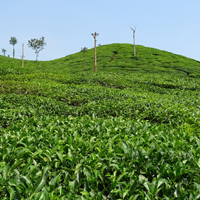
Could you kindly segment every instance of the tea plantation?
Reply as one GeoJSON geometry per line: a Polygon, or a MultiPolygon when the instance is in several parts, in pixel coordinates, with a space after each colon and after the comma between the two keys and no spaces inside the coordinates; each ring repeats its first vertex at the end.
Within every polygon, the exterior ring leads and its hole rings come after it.
{"type": "Polygon", "coordinates": [[[40,61],[37,72],[34,61],[25,61],[25,68],[21,69],[21,60],[0,56],[0,199],[61,200],[100,200],[104,199],[113,200],[173,199],[188,200],[200,199],[200,62],[175,54],[155,49],[137,45],[137,57],[133,58],[133,45],[127,44],[113,44],[97,47],[97,73],[93,72],[93,49],[71,55],[53,61],[40,61]]]}

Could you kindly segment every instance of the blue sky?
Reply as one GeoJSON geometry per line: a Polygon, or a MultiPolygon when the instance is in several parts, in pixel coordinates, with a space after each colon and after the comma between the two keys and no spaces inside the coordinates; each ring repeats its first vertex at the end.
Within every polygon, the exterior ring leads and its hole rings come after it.
{"type": "Polygon", "coordinates": [[[39,38],[44,36],[47,44],[43,50],[39,53],[39,60],[51,60],[75,53],[81,50],[82,47],[92,48],[94,44],[94,40],[90,33],[98,32],[97,44],[126,43],[133,43],[132,31],[129,26],[136,27],[136,44],[152,47],[163,50],[186,56],[200,61],[200,11],[199,13],[200,4],[200,0],[119,0],[102,0],[98,1],[90,0],[75,0],[71,1],[67,0],[17,0],[7,0],[1,2],[0,10],[1,16],[1,26],[0,49],[0,54],[2,48],[7,50],[6,54],[12,56],[12,45],[9,44],[10,37],[15,36],[19,42],[15,45],[16,53],[16,58],[21,58],[22,53],[22,42],[25,46],[25,59],[34,60],[35,56],[34,50],[28,48],[27,44],[29,39],[34,38],[39,38]]]}

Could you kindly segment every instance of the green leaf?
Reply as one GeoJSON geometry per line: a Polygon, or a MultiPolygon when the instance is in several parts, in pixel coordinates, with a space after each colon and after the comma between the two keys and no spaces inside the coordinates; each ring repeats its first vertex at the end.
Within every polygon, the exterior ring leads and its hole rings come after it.
{"type": "Polygon", "coordinates": [[[47,200],[48,198],[46,196],[44,191],[41,191],[41,195],[39,199],[40,200],[47,200]]]}
{"type": "Polygon", "coordinates": [[[83,172],[90,181],[91,178],[91,173],[85,168],[84,167],[83,172]]]}
{"type": "Polygon", "coordinates": [[[57,180],[60,175],[59,173],[57,176],[52,179],[51,180],[49,183],[51,191],[53,191],[55,188],[57,180]]]}
{"type": "Polygon", "coordinates": [[[127,190],[123,191],[123,200],[125,198],[129,191],[130,190],[127,190]]]}
{"type": "Polygon", "coordinates": [[[122,141],[122,147],[124,151],[125,154],[128,154],[128,147],[126,143],[122,141]]]}
{"type": "Polygon", "coordinates": [[[200,198],[200,194],[197,194],[194,199],[195,200],[199,200],[200,198]]]}
{"type": "Polygon", "coordinates": [[[196,159],[195,161],[199,168],[200,168],[200,157],[197,161],[196,159]]]}
{"type": "Polygon", "coordinates": [[[8,165],[9,165],[9,163],[6,165],[4,166],[3,171],[3,177],[6,181],[7,180],[9,169],[8,165]]]}
{"type": "Polygon", "coordinates": [[[43,176],[47,176],[47,172],[52,168],[50,167],[52,166],[48,165],[44,167],[46,168],[43,169],[43,176]]]}
{"type": "Polygon", "coordinates": [[[155,200],[154,196],[150,193],[149,192],[146,196],[148,200],[155,200]]]}
{"type": "Polygon", "coordinates": [[[63,157],[61,153],[57,152],[56,153],[61,161],[62,163],[63,161],[63,157]]]}
{"type": "Polygon", "coordinates": [[[137,199],[139,195],[138,193],[137,195],[133,195],[128,199],[131,200],[137,200],[137,199]]]}
{"type": "Polygon", "coordinates": [[[36,193],[34,196],[34,200],[40,200],[42,196],[43,200],[44,198],[42,190],[41,192],[36,193]]]}
{"type": "Polygon", "coordinates": [[[29,187],[32,187],[32,184],[30,179],[26,176],[21,176],[21,180],[22,179],[26,182],[29,187]]]}
{"type": "Polygon", "coordinates": [[[12,187],[9,186],[8,189],[10,196],[10,200],[13,200],[15,196],[15,192],[12,187]]]}
{"type": "Polygon", "coordinates": [[[143,184],[147,190],[148,191],[152,193],[153,193],[154,187],[156,186],[152,186],[148,181],[144,182],[143,184]]]}
{"type": "Polygon", "coordinates": [[[148,179],[142,175],[139,175],[139,180],[142,184],[143,183],[147,181],[148,181],[148,179]]]}
{"type": "Polygon", "coordinates": [[[58,168],[60,165],[60,161],[56,161],[58,162],[55,162],[55,168],[58,168]]]}
{"type": "Polygon", "coordinates": [[[98,153],[99,157],[104,157],[105,153],[107,149],[108,148],[103,148],[105,149],[100,150],[99,155],[98,153]]]}
{"type": "Polygon", "coordinates": [[[124,173],[120,175],[119,176],[116,181],[117,183],[127,174],[129,173],[124,173]]]}
{"type": "Polygon", "coordinates": [[[73,138],[74,137],[70,136],[68,138],[68,143],[70,146],[73,142],[73,138]]]}
{"type": "Polygon", "coordinates": [[[43,189],[45,196],[45,200],[49,200],[49,193],[46,187],[43,188],[43,189]]]}
{"type": "Polygon", "coordinates": [[[77,185],[77,183],[75,179],[72,183],[72,191],[75,192],[77,185]]]}
{"type": "Polygon", "coordinates": [[[20,159],[16,161],[11,167],[9,171],[9,173],[12,173],[14,170],[15,169],[24,162],[24,159],[20,159]]]}
{"type": "MultiPolygon", "coordinates": [[[[52,160],[49,154],[47,153],[43,153],[48,159],[51,163],[52,161],[52,160]]],[[[45,161],[45,156],[44,159],[45,161]]]]}
{"type": "Polygon", "coordinates": [[[43,175],[36,183],[33,187],[33,189],[32,196],[40,191],[45,185],[45,178],[43,175]]]}
{"type": "Polygon", "coordinates": [[[118,189],[115,189],[111,192],[114,193],[121,193],[122,191],[118,189]]]}
{"type": "Polygon", "coordinates": [[[85,196],[89,196],[89,193],[86,191],[82,191],[81,194],[85,196]]]}
{"type": "Polygon", "coordinates": [[[119,166],[116,164],[113,163],[109,165],[112,166],[119,170],[119,166]]]}
{"type": "Polygon", "coordinates": [[[8,182],[10,186],[12,186],[16,187],[17,185],[16,181],[17,183],[16,179],[17,177],[14,178],[9,180],[8,182]]]}
{"type": "Polygon", "coordinates": [[[158,188],[163,184],[169,182],[165,179],[159,179],[157,184],[157,188],[158,188]]]}
{"type": "Polygon", "coordinates": [[[100,173],[100,171],[95,169],[93,170],[94,172],[96,180],[97,179],[100,173]]]}

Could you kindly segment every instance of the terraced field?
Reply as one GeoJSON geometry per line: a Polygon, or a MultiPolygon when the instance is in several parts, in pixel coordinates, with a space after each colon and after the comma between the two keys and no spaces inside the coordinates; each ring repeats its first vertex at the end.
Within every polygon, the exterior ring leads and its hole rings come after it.
{"type": "Polygon", "coordinates": [[[133,58],[133,46],[128,44],[114,44],[97,47],[97,53],[98,73],[93,73],[93,49],[89,50],[83,55],[81,52],[52,61],[39,62],[39,68],[36,73],[34,61],[26,61],[24,70],[20,66],[20,60],[0,56],[0,199],[100,199],[130,199],[200,199],[200,136],[199,132],[200,120],[199,102],[200,90],[200,81],[199,76],[200,62],[167,52],[141,46],[137,46],[137,57],[133,58]]]}

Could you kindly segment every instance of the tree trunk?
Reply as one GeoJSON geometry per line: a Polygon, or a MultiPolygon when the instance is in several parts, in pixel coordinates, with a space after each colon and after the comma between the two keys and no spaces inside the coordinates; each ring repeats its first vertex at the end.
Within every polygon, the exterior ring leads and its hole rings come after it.
{"type": "Polygon", "coordinates": [[[13,46],[13,59],[15,55],[15,53],[14,44],[13,46]]]}
{"type": "Polygon", "coordinates": [[[94,53],[95,51],[94,56],[94,67],[95,65],[94,71],[97,72],[96,61],[96,37],[95,35],[94,44],[94,53]]]}
{"type": "Polygon", "coordinates": [[[24,68],[24,44],[22,44],[22,68],[24,68]]]}
{"type": "Polygon", "coordinates": [[[38,56],[36,52],[36,72],[38,68],[37,63],[37,58],[38,56]]]}

